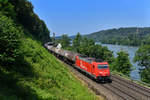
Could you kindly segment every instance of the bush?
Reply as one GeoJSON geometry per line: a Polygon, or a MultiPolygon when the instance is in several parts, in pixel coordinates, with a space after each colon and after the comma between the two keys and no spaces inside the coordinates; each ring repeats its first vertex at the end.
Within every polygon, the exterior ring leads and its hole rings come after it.
{"type": "Polygon", "coordinates": [[[17,27],[10,18],[7,17],[1,14],[0,15],[0,65],[5,65],[3,64],[7,65],[12,64],[14,61],[15,63],[16,58],[19,57],[20,53],[19,48],[21,44],[20,38],[21,40],[22,31],[18,28],[17,27]]]}
{"type": "Polygon", "coordinates": [[[113,64],[113,70],[117,70],[116,71],[128,76],[129,76],[132,66],[129,60],[128,55],[126,52],[122,51],[118,52],[117,55],[118,55],[116,59],[115,64],[113,64]]]}
{"type": "Polygon", "coordinates": [[[141,79],[143,82],[150,83],[150,68],[146,68],[148,69],[141,70],[140,75],[141,75],[141,79]]]}
{"type": "Polygon", "coordinates": [[[141,76],[141,80],[145,82],[150,83],[150,45],[144,45],[140,47],[137,51],[135,55],[134,60],[134,61],[139,63],[137,64],[142,67],[140,68],[141,70],[140,74],[141,76]]]}

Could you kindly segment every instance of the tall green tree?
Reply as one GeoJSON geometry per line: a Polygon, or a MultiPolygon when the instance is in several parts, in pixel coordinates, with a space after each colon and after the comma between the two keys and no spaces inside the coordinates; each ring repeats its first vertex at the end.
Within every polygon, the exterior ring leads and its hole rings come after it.
{"type": "Polygon", "coordinates": [[[140,47],[137,51],[135,55],[134,60],[136,62],[138,62],[138,65],[141,66],[141,72],[140,70],[141,80],[145,82],[150,83],[150,45],[144,45],[140,47]]]}
{"type": "Polygon", "coordinates": [[[110,49],[109,51],[107,47],[101,47],[103,46],[96,44],[95,46],[95,43],[93,39],[89,39],[86,37],[82,37],[79,32],[76,36],[76,37],[73,41],[73,48],[75,48],[78,53],[89,56],[89,57],[93,57],[99,59],[103,59],[101,60],[108,61],[110,63],[112,63],[113,59],[114,59],[113,52],[110,51],[110,49]]]}
{"type": "Polygon", "coordinates": [[[119,72],[124,74],[125,75],[129,76],[130,72],[132,69],[132,65],[129,60],[128,55],[126,52],[122,51],[121,51],[117,53],[118,56],[117,57],[114,65],[113,66],[113,70],[115,70],[119,72]]]}
{"type": "Polygon", "coordinates": [[[102,46],[100,45],[93,45],[91,46],[90,46],[88,50],[89,50],[89,56],[92,57],[99,59],[103,59],[103,57],[102,46]]]}
{"type": "Polygon", "coordinates": [[[113,59],[114,59],[113,52],[110,51],[110,49],[109,51],[107,47],[101,47],[103,46],[96,44],[95,46],[95,43],[93,39],[89,39],[85,37],[82,37],[81,35],[82,41],[81,39],[79,43],[78,37],[79,39],[80,35],[78,34],[74,40],[74,44],[76,44],[78,43],[78,45],[72,45],[76,47],[72,47],[78,50],[77,52],[81,54],[86,55],[90,57],[95,57],[93,58],[101,59],[105,61],[109,61],[107,62],[112,63],[113,59]],[[76,43],[77,39],[78,41],[77,43],[76,43]]]}
{"type": "Polygon", "coordinates": [[[109,50],[105,45],[103,48],[102,46],[102,51],[101,51],[103,54],[102,58],[103,57],[102,59],[109,62],[110,63],[112,63],[114,61],[114,57],[113,52],[109,50]]]}
{"type": "Polygon", "coordinates": [[[95,45],[94,40],[90,39],[85,38],[87,37],[82,37],[82,39],[80,45],[78,47],[79,51],[78,49],[78,52],[85,55],[90,56],[90,51],[89,51],[91,46],[94,46],[95,45]]]}
{"type": "Polygon", "coordinates": [[[70,39],[67,34],[63,34],[60,41],[63,48],[66,48],[70,46],[70,39]]]}
{"type": "Polygon", "coordinates": [[[74,47],[79,46],[82,40],[82,37],[80,33],[78,32],[74,40],[73,41],[73,45],[74,47]]]}
{"type": "Polygon", "coordinates": [[[77,50],[75,51],[79,52],[79,48],[82,40],[82,37],[80,33],[78,32],[74,40],[73,41],[73,47],[77,50]]]}
{"type": "Polygon", "coordinates": [[[32,4],[27,0],[7,0],[14,6],[14,10],[16,14],[16,19],[13,19],[20,24],[33,35],[34,35],[34,37],[44,43],[50,41],[50,32],[47,27],[43,20],[40,19],[37,14],[34,13],[33,8],[34,8],[32,4]]]}

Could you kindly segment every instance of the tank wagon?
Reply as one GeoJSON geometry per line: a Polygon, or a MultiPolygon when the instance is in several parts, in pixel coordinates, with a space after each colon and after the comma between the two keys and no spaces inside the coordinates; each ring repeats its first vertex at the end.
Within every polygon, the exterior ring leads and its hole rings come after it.
{"type": "Polygon", "coordinates": [[[84,56],[80,54],[76,53],[66,50],[61,49],[56,46],[50,42],[49,42],[44,45],[51,53],[52,53],[56,56],[60,58],[65,61],[72,63],[74,66],[74,67],[87,74],[91,77],[97,80],[98,81],[106,81],[111,82],[110,75],[111,77],[110,72],[108,62],[103,61],[99,59],[91,58],[90,58],[86,56],[84,56]]]}

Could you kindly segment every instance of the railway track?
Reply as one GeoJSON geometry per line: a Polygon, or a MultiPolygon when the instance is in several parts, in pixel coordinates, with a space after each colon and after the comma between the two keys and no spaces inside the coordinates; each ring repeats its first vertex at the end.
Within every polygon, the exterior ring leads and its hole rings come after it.
{"type": "MultiPolygon", "coordinates": [[[[101,95],[105,97],[105,99],[112,100],[150,100],[150,89],[140,86],[137,84],[121,78],[121,77],[114,75],[112,75],[112,83],[98,83],[87,77],[87,76],[73,68],[74,67],[69,67],[74,74],[82,80],[87,83],[90,88],[98,95],[101,95]]],[[[74,66],[70,63],[68,62],[66,63],[65,61],[65,65],[66,64],[70,66],[74,66]]],[[[62,59],[63,58],[59,59],[62,60],[62,59]]]]}
{"type": "Polygon", "coordinates": [[[110,91],[114,94],[118,96],[118,98],[116,99],[121,100],[135,100],[137,99],[133,96],[124,91],[125,90],[120,89],[120,87],[110,84],[109,85],[107,84],[101,84],[101,85],[110,91]]]}
{"type": "Polygon", "coordinates": [[[76,69],[72,67],[69,66],[74,66],[71,64],[73,63],[71,63],[66,60],[65,59],[65,63],[63,57],[58,57],[60,56],[56,54],[54,55],[66,64],[68,65],[71,72],[73,72],[76,76],[87,84],[89,88],[90,88],[98,95],[102,95],[105,99],[112,100],[150,100],[150,89],[147,88],[139,85],[135,83],[134,83],[131,81],[124,79],[119,76],[115,75],[112,75],[112,83],[99,83],[86,76],[86,75],[81,72],[80,72],[76,69]]]}
{"type": "Polygon", "coordinates": [[[112,75],[112,78],[113,82],[119,84],[116,86],[124,86],[121,88],[123,88],[127,89],[128,93],[129,93],[135,96],[137,100],[150,100],[150,89],[147,88],[143,86],[138,85],[138,84],[133,82],[129,80],[124,79],[119,76],[115,75],[112,75]]]}

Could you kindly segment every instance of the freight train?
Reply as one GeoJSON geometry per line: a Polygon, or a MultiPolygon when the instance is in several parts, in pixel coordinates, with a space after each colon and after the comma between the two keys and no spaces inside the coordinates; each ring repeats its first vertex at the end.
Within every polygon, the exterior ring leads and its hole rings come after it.
{"type": "Polygon", "coordinates": [[[111,77],[110,72],[108,62],[103,61],[98,59],[92,58],[85,56],[82,55],[78,53],[76,53],[66,50],[61,49],[61,46],[58,44],[57,46],[51,42],[49,42],[44,45],[45,47],[46,48],[52,53],[58,57],[64,60],[65,61],[71,62],[74,66],[74,67],[87,74],[91,77],[100,82],[111,82],[110,75],[111,77]]]}

